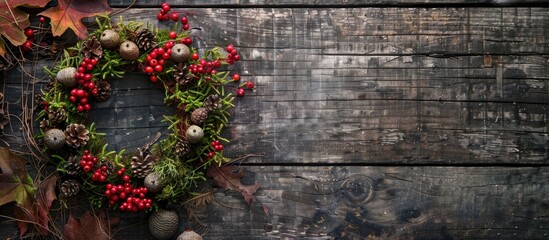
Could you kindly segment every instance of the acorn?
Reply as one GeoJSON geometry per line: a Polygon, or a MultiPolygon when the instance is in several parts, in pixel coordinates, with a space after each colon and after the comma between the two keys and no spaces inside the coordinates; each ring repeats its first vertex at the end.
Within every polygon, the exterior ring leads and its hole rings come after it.
{"type": "Polygon", "coordinates": [[[193,231],[189,229],[185,231],[177,237],[177,240],[203,240],[203,239],[200,235],[193,231]]]}
{"type": "Polygon", "coordinates": [[[68,67],[63,69],[62,69],[58,72],[56,76],[56,80],[64,86],[71,88],[75,87],[78,85],[78,81],[76,80],[75,75],[77,73],[77,69],[73,67],[68,67]]]}
{"type": "Polygon", "coordinates": [[[117,47],[120,42],[120,37],[118,33],[116,31],[109,29],[103,31],[99,39],[102,47],[105,48],[113,48],[117,47]]]}
{"type": "Polygon", "coordinates": [[[203,129],[196,125],[192,125],[187,129],[186,133],[186,137],[188,142],[193,143],[199,143],[204,135],[203,129]]]}
{"type": "Polygon", "coordinates": [[[130,41],[125,41],[120,45],[119,52],[120,55],[124,60],[133,61],[139,58],[140,53],[139,50],[138,46],[134,43],[130,41]]]}
{"type": "Polygon", "coordinates": [[[66,137],[64,131],[63,131],[59,129],[55,128],[49,130],[45,132],[44,137],[44,141],[46,145],[49,149],[55,150],[59,150],[60,149],[65,145],[65,141],[66,137]]]}
{"type": "Polygon", "coordinates": [[[177,231],[179,223],[178,214],[174,211],[172,211],[161,209],[159,211],[152,213],[149,219],[149,228],[150,232],[155,239],[162,240],[166,240],[171,238],[177,231]]]}
{"type": "Polygon", "coordinates": [[[173,46],[172,49],[171,59],[176,62],[180,63],[184,62],[188,60],[191,53],[190,54],[190,49],[184,44],[182,44],[178,43],[173,46]]]}
{"type": "Polygon", "coordinates": [[[155,172],[151,172],[145,177],[144,182],[145,187],[149,190],[149,191],[154,193],[159,192],[163,189],[164,185],[160,178],[160,176],[155,172]]]}

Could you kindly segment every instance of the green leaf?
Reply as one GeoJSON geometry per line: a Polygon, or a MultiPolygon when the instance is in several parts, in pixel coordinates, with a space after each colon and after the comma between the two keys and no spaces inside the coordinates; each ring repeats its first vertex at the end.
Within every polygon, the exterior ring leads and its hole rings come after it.
{"type": "Polygon", "coordinates": [[[16,155],[7,149],[2,147],[0,150],[0,167],[1,171],[0,178],[0,206],[10,202],[15,202],[22,207],[29,209],[31,208],[36,190],[32,179],[28,174],[26,168],[26,161],[21,157],[16,155]]]}

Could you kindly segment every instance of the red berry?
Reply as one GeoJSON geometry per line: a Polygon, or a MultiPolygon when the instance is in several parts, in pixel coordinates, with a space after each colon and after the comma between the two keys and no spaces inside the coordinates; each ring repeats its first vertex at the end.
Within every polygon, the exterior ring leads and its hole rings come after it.
{"type": "Polygon", "coordinates": [[[237,53],[238,53],[236,49],[233,49],[230,53],[230,55],[234,55],[232,56],[237,55],[237,53]]]}
{"type": "Polygon", "coordinates": [[[94,65],[90,63],[86,65],[86,70],[91,71],[92,69],[93,71],[94,65]]]}
{"type": "Polygon", "coordinates": [[[164,21],[168,21],[170,18],[171,17],[167,14],[164,14],[162,20],[164,21]]]}
{"type": "Polygon", "coordinates": [[[236,92],[237,96],[240,96],[241,97],[245,95],[245,90],[242,88],[238,88],[236,92]]]}
{"type": "Polygon", "coordinates": [[[120,200],[121,199],[125,199],[127,195],[125,192],[123,192],[119,193],[120,200]]]}
{"type": "Polygon", "coordinates": [[[169,52],[165,52],[167,53],[162,54],[162,59],[166,60],[170,59],[171,55],[169,52]]]}
{"type": "Polygon", "coordinates": [[[22,51],[27,52],[28,52],[32,51],[32,47],[33,45],[32,41],[28,40],[26,41],[25,41],[21,47],[22,51]]]}
{"type": "Polygon", "coordinates": [[[106,176],[105,175],[101,175],[99,178],[99,182],[105,182],[106,180],[106,176]]]}
{"type": "Polygon", "coordinates": [[[79,68],[78,66],[77,73],[83,73],[87,70],[85,68],[80,66],[79,68]]]}
{"type": "Polygon", "coordinates": [[[161,12],[160,11],[157,15],[157,19],[160,21],[162,21],[163,20],[164,14],[161,12]]]}
{"type": "Polygon", "coordinates": [[[84,150],[84,154],[87,155],[90,153],[89,150],[84,150]]]}
{"type": "Polygon", "coordinates": [[[173,31],[172,30],[169,34],[169,38],[172,39],[178,38],[177,37],[177,33],[173,31]]]}
{"type": "Polygon", "coordinates": [[[154,71],[153,67],[149,66],[145,67],[145,72],[148,73],[153,73],[154,71]]]}
{"type": "Polygon", "coordinates": [[[170,11],[171,7],[170,8],[169,4],[165,3],[167,4],[164,4],[161,6],[163,11],[167,13],[168,12],[170,11]]]}
{"type": "Polygon", "coordinates": [[[188,24],[188,18],[186,16],[182,16],[184,17],[181,17],[181,23],[184,24],[188,24]]]}
{"type": "Polygon", "coordinates": [[[166,61],[163,59],[161,59],[158,61],[159,65],[163,65],[162,66],[164,65],[166,61]]]}
{"type": "Polygon", "coordinates": [[[69,99],[71,102],[76,102],[77,100],[78,99],[74,96],[70,96],[69,99]]]}
{"type": "Polygon", "coordinates": [[[130,181],[130,177],[128,175],[124,175],[123,177],[123,181],[125,182],[129,182],[130,181]]]}
{"type": "Polygon", "coordinates": [[[93,78],[92,74],[88,73],[86,74],[84,74],[84,79],[85,81],[89,81],[93,78]]]}
{"type": "Polygon", "coordinates": [[[192,40],[190,37],[187,37],[183,39],[183,43],[186,45],[191,45],[193,41],[192,40]]]}
{"type": "Polygon", "coordinates": [[[175,45],[175,42],[173,41],[169,41],[165,44],[164,48],[166,49],[170,49],[174,47],[173,46],[175,45]]]}
{"type": "Polygon", "coordinates": [[[149,79],[151,82],[156,83],[158,81],[158,77],[155,75],[151,75],[149,79]]]}
{"type": "Polygon", "coordinates": [[[89,172],[91,170],[91,166],[87,165],[83,167],[84,172],[89,172]]]}
{"type": "Polygon", "coordinates": [[[163,66],[161,65],[157,65],[154,67],[154,71],[158,72],[162,72],[163,68],[163,66]]]}
{"type": "Polygon", "coordinates": [[[254,87],[254,82],[250,81],[246,82],[246,87],[249,89],[253,89],[254,87]]]}
{"type": "Polygon", "coordinates": [[[182,30],[188,30],[190,28],[189,24],[184,24],[182,28],[184,29],[182,30]]]}
{"type": "Polygon", "coordinates": [[[98,63],[98,60],[94,58],[90,60],[90,64],[95,65],[98,63]]]}
{"type": "Polygon", "coordinates": [[[225,49],[228,53],[230,53],[234,50],[234,46],[231,44],[230,44],[226,46],[225,49]]]}
{"type": "Polygon", "coordinates": [[[84,97],[85,93],[85,91],[81,89],[79,89],[76,91],[76,95],[79,99],[80,98],[84,97]]]}
{"type": "Polygon", "coordinates": [[[151,60],[153,59],[150,55],[149,53],[146,57],[146,61],[150,63],[151,60]]]}
{"type": "Polygon", "coordinates": [[[209,152],[208,154],[208,158],[213,158],[215,155],[215,153],[213,152],[209,152]]]}
{"type": "Polygon", "coordinates": [[[157,51],[152,51],[149,55],[152,59],[156,59],[158,56],[158,55],[157,51]]]}
{"type": "Polygon", "coordinates": [[[93,88],[95,89],[91,89],[93,90],[91,91],[93,96],[97,96],[99,92],[99,89],[97,88],[93,88]]]}
{"type": "Polygon", "coordinates": [[[241,59],[240,55],[239,54],[235,54],[233,57],[233,60],[238,61],[241,59]]]}
{"type": "Polygon", "coordinates": [[[165,52],[164,48],[158,47],[160,48],[155,49],[156,51],[154,52],[156,52],[158,56],[160,56],[165,53],[165,52]]]}
{"type": "Polygon", "coordinates": [[[226,59],[226,62],[231,65],[234,64],[234,60],[232,59],[226,59]]]}
{"type": "Polygon", "coordinates": [[[39,21],[41,22],[39,23],[43,23],[47,20],[43,17],[40,17],[39,21]]]}
{"type": "Polygon", "coordinates": [[[177,13],[172,13],[171,15],[171,19],[174,21],[178,21],[179,19],[179,14],[177,13]]]}
{"type": "Polygon", "coordinates": [[[88,102],[88,98],[81,98],[80,101],[81,104],[86,104],[88,102]]]}
{"type": "Polygon", "coordinates": [[[95,87],[95,83],[93,82],[89,82],[87,86],[89,88],[87,89],[93,90],[95,87]]]}
{"type": "Polygon", "coordinates": [[[194,60],[198,60],[199,58],[199,57],[198,53],[193,53],[191,56],[192,59],[194,60]]]}
{"type": "Polygon", "coordinates": [[[34,30],[30,28],[26,28],[24,33],[28,38],[32,38],[34,35],[34,30]]]}
{"type": "Polygon", "coordinates": [[[239,81],[240,81],[240,75],[237,73],[233,74],[232,77],[233,81],[236,81],[234,82],[239,81]]]}

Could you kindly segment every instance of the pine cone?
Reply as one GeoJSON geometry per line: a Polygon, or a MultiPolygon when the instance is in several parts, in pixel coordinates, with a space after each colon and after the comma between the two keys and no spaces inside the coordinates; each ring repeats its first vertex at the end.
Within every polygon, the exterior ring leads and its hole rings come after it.
{"type": "Polygon", "coordinates": [[[156,46],[157,43],[155,39],[155,35],[149,30],[148,29],[144,29],[140,31],[139,31],[135,39],[135,43],[137,44],[138,48],[144,51],[147,51],[152,48],[156,46]]]}
{"type": "Polygon", "coordinates": [[[40,125],[39,125],[40,127],[44,132],[50,129],[51,125],[49,120],[45,119],[44,119],[40,121],[40,125]]]}
{"type": "Polygon", "coordinates": [[[3,109],[0,109],[0,133],[2,133],[5,127],[8,123],[8,118],[7,113],[6,115],[3,109]]]}
{"type": "Polygon", "coordinates": [[[222,101],[218,94],[212,94],[214,95],[209,95],[204,101],[202,106],[208,110],[208,112],[212,112],[220,108],[222,103],[222,101]]]}
{"type": "Polygon", "coordinates": [[[63,108],[59,108],[55,109],[49,108],[48,113],[48,118],[50,121],[50,123],[57,124],[65,122],[67,118],[67,114],[65,110],[63,108]]]}
{"type": "Polygon", "coordinates": [[[193,75],[188,73],[188,70],[186,65],[182,63],[180,63],[174,66],[174,76],[176,83],[178,83],[180,88],[184,88],[186,86],[190,83],[191,83],[194,78],[194,76],[193,75]]]}
{"type": "Polygon", "coordinates": [[[199,125],[200,125],[205,122],[208,116],[208,110],[205,108],[198,108],[194,110],[191,115],[191,120],[194,124],[199,125]]]}
{"type": "Polygon", "coordinates": [[[74,176],[78,175],[81,171],[82,169],[80,163],[80,157],[76,156],[72,156],[70,157],[69,157],[66,164],[65,163],[65,167],[67,174],[74,176]]]}
{"type": "Polygon", "coordinates": [[[190,145],[186,140],[182,139],[178,139],[178,140],[175,146],[175,152],[178,156],[182,157],[190,153],[190,145]]]}
{"type": "Polygon", "coordinates": [[[102,56],[103,51],[100,42],[95,38],[97,37],[93,36],[91,38],[83,42],[82,46],[81,51],[84,56],[84,57],[92,59],[93,58],[99,60],[102,56]]]}
{"type": "Polygon", "coordinates": [[[153,165],[159,157],[150,154],[150,148],[160,137],[160,133],[157,134],[152,140],[147,143],[142,147],[138,149],[137,153],[132,157],[131,165],[133,174],[139,178],[143,178],[147,176],[153,169],[153,165]]]}
{"type": "Polygon", "coordinates": [[[101,80],[99,81],[97,81],[96,86],[98,90],[98,95],[94,97],[99,102],[107,100],[110,96],[112,92],[111,86],[110,85],[107,81],[101,80]]]}
{"type": "Polygon", "coordinates": [[[74,123],[76,124],[71,124],[65,129],[66,143],[70,146],[71,146],[75,148],[86,145],[89,140],[89,132],[83,124],[78,124],[74,123]]]}
{"type": "Polygon", "coordinates": [[[79,191],[79,183],[75,180],[72,179],[64,181],[61,185],[61,194],[62,194],[66,197],[72,197],[76,195],[79,191]]]}

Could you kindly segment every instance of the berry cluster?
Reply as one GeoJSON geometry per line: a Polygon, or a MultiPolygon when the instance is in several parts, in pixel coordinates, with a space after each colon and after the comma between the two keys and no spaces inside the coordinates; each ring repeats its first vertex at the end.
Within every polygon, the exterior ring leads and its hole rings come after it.
{"type": "Polygon", "coordinates": [[[144,71],[150,75],[149,80],[154,83],[158,81],[157,73],[161,73],[164,69],[164,65],[166,64],[166,61],[170,59],[172,53],[172,49],[175,44],[175,41],[168,41],[163,47],[159,47],[154,49],[146,56],[146,60],[145,64],[144,71]]]}
{"type": "Polygon", "coordinates": [[[27,40],[21,46],[21,50],[24,52],[28,52],[32,51],[33,44],[34,40],[34,30],[31,28],[26,28],[24,32],[24,33],[27,38],[27,40]]]}
{"type": "MultiPolygon", "coordinates": [[[[204,59],[200,59],[197,64],[190,64],[189,67],[189,71],[193,74],[199,79],[200,75],[205,75],[205,79],[206,81],[210,81],[211,79],[211,75],[213,75],[217,74],[217,69],[222,66],[221,65],[221,61],[219,60],[208,61],[204,59]]],[[[197,53],[193,53],[190,58],[197,61],[199,57],[197,53]]]]}
{"type": "Polygon", "coordinates": [[[241,57],[238,53],[237,49],[231,44],[230,44],[225,47],[225,50],[228,54],[226,61],[227,63],[232,65],[233,64],[241,59],[241,57]]]}
{"type": "Polygon", "coordinates": [[[108,205],[113,206],[120,202],[119,208],[121,211],[136,212],[140,210],[146,210],[150,208],[152,203],[152,199],[145,197],[149,190],[145,187],[133,187],[130,181],[130,176],[124,174],[126,168],[121,168],[116,174],[125,182],[122,184],[114,185],[110,183],[105,185],[105,190],[104,194],[109,200],[108,205]]]}
{"type": "Polygon", "coordinates": [[[224,147],[220,142],[219,140],[216,140],[211,142],[211,146],[213,147],[216,152],[219,152],[223,150],[224,148],[224,147]]]}
{"type": "Polygon", "coordinates": [[[190,28],[190,27],[188,23],[188,18],[184,16],[180,18],[178,13],[174,12],[170,13],[171,8],[169,4],[165,2],[161,4],[161,9],[157,15],[157,19],[160,21],[167,21],[171,20],[176,22],[180,20],[183,25],[182,29],[187,30],[190,28]]]}
{"type": "Polygon", "coordinates": [[[79,112],[88,111],[92,108],[88,102],[90,93],[94,96],[98,94],[98,90],[95,84],[92,80],[93,78],[92,71],[98,63],[98,60],[94,58],[84,58],[77,70],[75,74],[75,78],[78,82],[78,84],[83,88],[74,88],[71,90],[69,100],[77,105],[77,109],[79,112]]]}
{"type": "Polygon", "coordinates": [[[107,171],[108,171],[107,166],[103,165],[95,171],[92,176],[92,180],[97,182],[101,182],[101,183],[105,182],[108,176],[107,171]]]}
{"type": "Polygon", "coordinates": [[[93,156],[89,151],[90,150],[86,150],[85,149],[84,154],[81,158],[80,165],[82,168],[84,172],[90,172],[98,161],[97,157],[93,156]]]}

